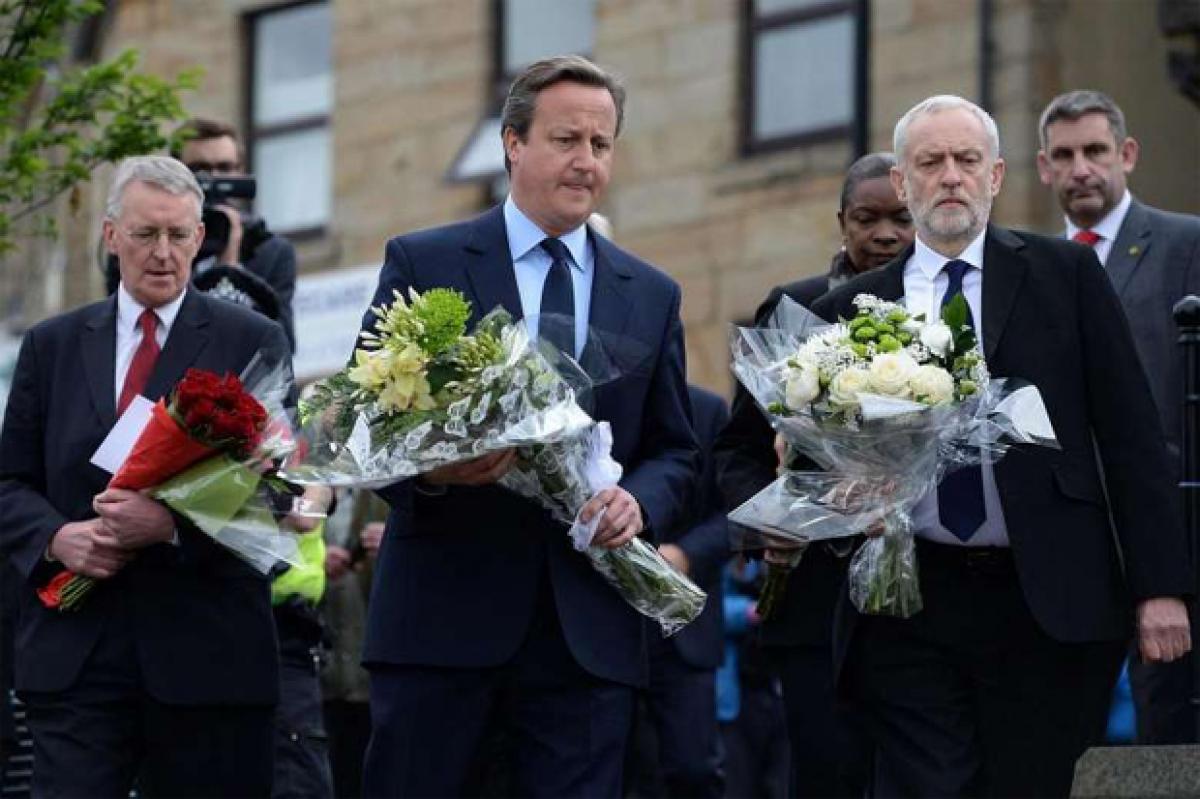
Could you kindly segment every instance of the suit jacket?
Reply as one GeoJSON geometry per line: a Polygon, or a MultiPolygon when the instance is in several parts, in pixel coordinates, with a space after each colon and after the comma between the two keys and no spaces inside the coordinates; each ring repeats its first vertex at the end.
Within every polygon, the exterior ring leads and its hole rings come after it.
{"type": "Polygon", "coordinates": [[[1179,468],[1182,430],[1183,360],[1172,312],[1174,304],[1189,294],[1200,294],[1200,218],[1160,211],[1133,200],[1111,249],[1105,268],[1122,303],[1134,337],[1134,343],[1150,381],[1150,386],[1161,415],[1174,468],[1179,468]]]}
{"type": "MultiPolygon", "coordinates": [[[[1061,448],[1015,447],[995,465],[995,476],[1022,591],[1034,618],[1049,636],[1064,643],[1128,640],[1135,601],[1162,596],[1186,596],[1193,591],[1181,510],[1156,409],[1120,304],[1091,249],[1070,242],[991,226],[985,241],[982,290],[984,351],[992,376],[1020,378],[1039,387],[1061,448]]],[[[812,310],[825,319],[853,316],[853,297],[866,292],[892,301],[902,296],[904,267],[912,252],[912,246],[887,266],[861,276],[817,301],[812,310]]]]}
{"type": "Polygon", "coordinates": [[[295,351],[295,338],[293,308],[296,278],[296,256],[292,244],[282,236],[271,234],[242,262],[245,268],[268,283],[274,291],[278,304],[278,322],[283,328],[292,351],[295,351]]]}
{"type": "Polygon", "coordinates": [[[660,541],[678,545],[688,557],[691,577],[707,594],[706,604],[699,617],[671,638],[680,658],[693,667],[715,669],[723,661],[723,601],[722,574],[724,566],[730,555],[728,529],[725,510],[716,481],[715,468],[711,454],[712,446],[730,416],[724,399],[704,389],[689,385],[688,390],[692,408],[694,427],[704,457],[694,504],[695,510],[687,524],[681,525],[662,535],[660,541]]]}
{"type": "MultiPolygon", "coordinates": [[[[426,495],[405,480],[381,492],[392,507],[379,557],[371,603],[364,662],[454,667],[483,667],[503,664],[517,652],[528,628],[540,579],[547,568],[567,644],[578,662],[595,676],[627,684],[643,685],[647,676],[640,617],[570,544],[565,530],[535,504],[499,487],[452,487],[441,495],[426,495]]],[[[671,529],[683,517],[694,482],[698,448],[690,424],[678,287],[671,279],[591,231],[595,254],[595,270],[589,322],[592,328],[620,339],[627,372],[594,390],[594,417],[611,422],[614,437],[613,456],[625,467],[621,485],[642,504],[651,536],[671,529]]],[[[518,319],[522,313],[501,207],[497,207],[475,219],[391,239],[372,306],[391,303],[394,290],[451,287],[473,300],[474,321],[500,304],[518,319]]],[[[370,311],[363,325],[374,323],[370,311]]]]}
{"type": "MultiPolygon", "coordinates": [[[[782,599],[760,628],[760,640],[767,646],[829,646],[833,638],[833,622],[849,559],[835,555],[836,544],[820,544],[809,547],[791,573],[782,599]]],[[[730,419],[714,444],[713,457],[726,508],[732,511],[776,479],[777,458],[773,446],[775,433],[752,396],[738,382],[730,419]]],[[[797,281],[773,288],[755,313],[754,326],[765,326],[784,294],[807,308],[830,288],[828,275],[797,281]]]]}
{"type": "MultiPolygon", "coordinates": [[[[114,372],[116,297],[41,322],[27,333],[21,347],[0,439],[0,546],[21,577],[17,648],[16,688],[27,691],[61,691],[73,685],[91,649],[106,627],[130,629],[138,647],[136,668],[147,691],[158,700],[176,704],[238,703],[267,705],[276,699],[278,658],[266,579],[204,535],[178,519],[180,543],[147,546],[117,576],[99,583],[74,613],[47,610],[34,593],[63,567],[43,558],[53,534],[65,523],[94,517],[92,498],[106,488],[110,475],[88,462],[115,422],[114,372]]],[[[236,305],[188,291],[144,393],[153,400],[169,392],[188,367],[238,374],[257,351],[279,360],[290,358],[280,326],[236,305]]]]}

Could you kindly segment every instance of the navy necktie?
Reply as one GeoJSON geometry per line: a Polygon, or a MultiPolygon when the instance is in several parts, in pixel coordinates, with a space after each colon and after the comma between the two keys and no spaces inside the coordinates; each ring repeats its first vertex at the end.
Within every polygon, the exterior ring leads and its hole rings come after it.
{"type": "Polygon", "coordinates": [[[543,285],[539,324],[539,335],[572,359],[575,355],[575,308],[570,255],[566,246],[557,238],[545,238],[540,245],[551,257],[552,263],[543,285]]]}
{"type": "MultiPolygon", "coordinates": [[[[952,472],[943,479],[938,488],[938,509],[940,524],[965,543],[973,536],[986,518],[981,467],[977,466],[964,466],[952,472]]],[[[957,294],[963,293],[963,279],[971,265],[963,261],[955,259],[947,262],[943,267],[949,278],[949,283],[942,302],[944,308],[957,294]]],[[[966,324],[978,333],[969,304],[966,324]]]]}

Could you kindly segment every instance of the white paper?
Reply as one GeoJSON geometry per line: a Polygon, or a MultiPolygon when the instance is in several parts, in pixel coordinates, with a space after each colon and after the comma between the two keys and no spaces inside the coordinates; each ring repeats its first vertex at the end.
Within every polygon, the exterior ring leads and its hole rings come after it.
{"type": "Polygon", "coordinates": [[[91,463],[113,475],[123,465],[135,443],[151,418],[151,412],[155,403],[140,395],[135,395],[127,408],[91,458],[91,463]]]}

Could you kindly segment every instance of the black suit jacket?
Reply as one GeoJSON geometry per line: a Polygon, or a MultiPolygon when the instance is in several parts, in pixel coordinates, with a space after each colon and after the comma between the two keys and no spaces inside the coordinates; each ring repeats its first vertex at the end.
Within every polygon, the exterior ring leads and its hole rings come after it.
{"type": "MultiPolygon", "coordinates": [[[[1036,621],[1050,637],[1063,642],[1123,641],[1130,635],[1134,602],[1153,597],[1190,595],[1192,583],[1180,506],[1155,405],[1120,303],[1092,250],[1068,241],[989,226],[985,244],[982,291],[984,351],[992,376],[1020,378],[1039,387],[1061,448],[1015,447],[995,466],[995,476],[1023,595],[1036,621]]],[[[912,247],[884,268],[863,275],[816,301],[813,311],[827,320],[852,317],[854,296],[867,292],[893,301],[903,296],[903,271],[912,247]]]]}
{"type": "MultiPolygon", "coordinates": [[[[570,544],[566,530],[536,504],[500,487],[452,487],[436,497],[415,490],[408,480],[381,491],[391,507],[372,592],[364,662],[474,668],[503,664],[518,651],[528,628],[540,579],[548,570],[566,642],[579,664],[597,677],[632,685],[644,685],[647,673],[641,618],[570,544]]],[[[589,232],[596,256],[589,322],[593,329],[621,338],[627,372],[594,390],[595,417],[612,423],[614,457],[626,470],[620,484],[638,500],[648,520],[650,537],[669,530],[685,518],[695,480],[698,449],[691,426],[677,283],[594,232],[589,232]]],[[[372,307],[393,302],[393,291],[453,287],[472,299],[474,321],[500,304],[518,319],[522,311],[501,206],[475,219],[390,240],[372,307]]],[[[369,311],[363,325],[374,324],[369,311]]]]}
{"type": "MultiPolygon", "coordinates": [[[[88,461],[115,422],[114,372],[116,297],[41,322],[27,333],[22,344],[0,438],[0,546],[20,577],[16,688],[27,691],[59,691],[70,688],[103,629],[119,626],[131,631],[137,643],[138,662],[130,666],[140,674],[145,689],[158,700],[176,704],[242,703],[263,705],[276,701],[278,660],[266,579],[180,519],[180,545],[159,544],[146,548],[114,578],[100,582],[75,613],[45,610],[34,592],[63,567],[43,560],[52,535],[65,523],[94,517],[91,498],[105,489],[110,476],[88,461]]],[[[144,393],[153,400],[167,393],[189,367],[238,374],[259,350],[276,360],[289,358],[287,343],[279,326],[244,308],[188,291],[144,393]]]]}
{"type": "Polygon", "coordinates": [[[693,513],[688,523],[661,535],[661,543],[673,543],[680,547],[688,557],[691,577],[707,595],[706,605],[699,617],[671,638],[682,660],[697,668],[716,668],[722,662],[724,652],[722,570],[730,555],[728,526],[724,507],[716,481],[715,468],[711,453],[713,444],[730,416],[725,399],[704,389],[689,384],[688,391],[692,407],[694,428],[703,456],[703,464],[698,481],[693,513]]]}
{"type": "Polygon", "coordinates": [[[1172,311],[1174,304],[1189,294],[1200,294],[1200,218],[1162,211],[1133,200],[1107,258],[1105,268],[1125,310],[1139,355],[1146,370],[1163,423],[1174,466],[1179,467],[1183,401],[1183,359],[1172,311]]]}

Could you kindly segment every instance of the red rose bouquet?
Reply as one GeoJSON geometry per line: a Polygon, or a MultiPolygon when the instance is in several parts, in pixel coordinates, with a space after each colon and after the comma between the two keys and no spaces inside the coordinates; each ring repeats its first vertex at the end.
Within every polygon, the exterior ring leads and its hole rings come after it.
{"type": "MultiPolygon", "coordinates": [[[[108,485],[114,488],[146,491],[265,574],[277,561],[296,562],[297,552],[293,538],[280,532],[261,488],[275,480],[262,465],[287,454],[293,444],[280,401],[286,392],[286,379],[281,370],[265,370],[257,358],[247,370],[258,377],[260,400],[236,377],[190,368],[168,397],[157,402],[129,454],[108,485]],[[273,415],[263,403],[276,405],[273,415]]],[[[37,593],[44,606],[62,611],[77,608],[95,580],[63,570],[37,593]]]]}

